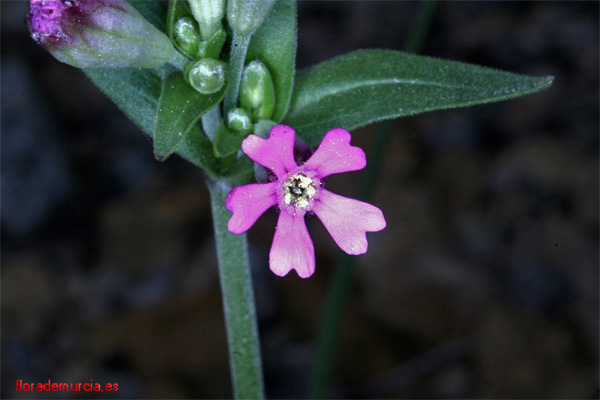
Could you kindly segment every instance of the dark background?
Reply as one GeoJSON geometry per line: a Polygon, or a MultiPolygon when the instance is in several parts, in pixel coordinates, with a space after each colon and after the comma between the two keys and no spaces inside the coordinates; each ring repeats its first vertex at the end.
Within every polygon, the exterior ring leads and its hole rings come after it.
{"type": "MultiPolygon", "coordinates": [[[[396,121],[372,202],[383,210],[389,226],[382,232],[369,234],[370,252],[359,257],[339,339],[331,397],[426,398],[598,398],[598,85],[598,2],[537,2],[440,2],[421,54],[488,66],[524,74],[557,76],[551,89],[511,101],[425,114],[396,121]]],[[[36,381],[119,383],[119,391],[104,398],[211,398],[232,396],[208,196],[201,171],[175,157],[162,164],[153,160],[151,142],[77,70],[54,60],[28,37],[24,21],[26,1],[2,1],[2,170],[2,397],[31,397],[31,393],[15,393],[15,380],[36,381]]],[[[314,277],[303,281],[293,274],[280,279],[268,270],[267,258],[277,216],[272,209],[248,232],[268,397],[304,397],[327,291],[340,250],[315,218],[308,223],[316,248],[317,269],[314,277]]],[[[297,64],[300,68],[358,48],[402,48],[418,5],[412,2],[300,2],[298,6],[299,32],[297,64]]],[[[328,183],[334,192],[353,197],[363,174],[357,172],[333,177],[328,183]]],[[[352,142],[370,152],[376,126],[355,130],[352,142]]]]}

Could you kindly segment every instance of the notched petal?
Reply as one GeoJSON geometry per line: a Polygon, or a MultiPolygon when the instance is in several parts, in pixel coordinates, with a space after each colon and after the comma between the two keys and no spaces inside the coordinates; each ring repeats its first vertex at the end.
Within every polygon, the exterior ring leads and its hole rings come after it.
{"type": "Polygon", "coordinates": [[[288,172],[297,168],[293,155],[295,132],[293,129],[284,125],[277,125],[272,128],[268,139],[264,139],[256,135],[249,135],[242,143],[242,149],[246,155],[259,164],[269,169],[280,179],[284,177],[288,172]]]}
{"type": "Polygon", "coordinates": [[[278,276],[285,276],[291,269],[295,269],[298,274],[301,278],[308,278],[314,273],[315,267],[315,260],[313,243],[308,233],[303,216],[294,216],[284,210],[279,215],[277,226],[270,253],[269,262],[271,270],[278,276]]]}
{"type": "Polygon", "coordinates": [[[303,165],[318,172],[320,179],[332,174],[360,170],[366,166],[366,159],[364,151],[358,147],[350,145],[351,138],[351,134],[344,129],[338,128],[330,131],[326,134],[318,148],[308,161],[303,165]]]}
{"type": "Polygon", "coordinates": [[[379,231],[385,228],[386,224],[383,214],[380,209],[370,204],[353,199],[346,198],[323,189],[318,202],[315,203],[313,210],[339,247],[348,254],[355,255],[366,253],[368,246],[366,232],[372,232],[379,231]]]}
{"type": "Polygon", "coordinates": [[[233,213],[228,223],[228,230],[233,233],[240,234],[248,230],[266,210],[277,203],[276,188],[277,182],[263,184],[253,184],[236,187],[231,191],[226,200],[226,208],[233,213]]]}

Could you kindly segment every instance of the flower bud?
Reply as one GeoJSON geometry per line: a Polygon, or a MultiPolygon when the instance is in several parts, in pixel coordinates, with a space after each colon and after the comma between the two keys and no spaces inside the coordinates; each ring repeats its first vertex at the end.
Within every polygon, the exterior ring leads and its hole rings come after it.
{"type": "Polygon", "coordinates": [[[205,41],[209,40],[221,27],[221,21],[224,16],[225,10],[225,0],[188,0],[193,14],[199,25],[202,39],[205,41]]]}
{"type": "Polygon", "coordinates": [[[262,62],[255,60],[245,67],[242,75],[242,79],[240,87],[240,105],[248,111],[254,121],[269,119],[273,114],[275,106],[275,94],[273,82],[270,72],[262,62]]]}
{"type": "Polygon", "coordinates": [[[173,37],[177,45],[182,52],[192,59],[198,51],[199,45],[201,40],[196,21],[190,17],[180,17],[173,25],[173,37]]]}
{"type": "Polygon", "coordinates": [[[236,33],[240,35],[248,35],[253,33],[262,23],[267,17],[276,1],[277,0],[228,0],[227,15],[229,24],[236,33]]]}
{"type": "Polygon", "coordinates": [[[210,58],[206,58],[198,61],[194,61],[187,64],[184,71],[184,78],[195,90],[203,94],[210,94],[218,92],[224,86],[226,78],[226,63],[210,58]]]}
{"type": "Polygon", "coordinates": [[[27,16],[31,37],[60,61],[79,68],[118,68],[131,67],[154,68],[165,64],[174,55],[174,49],[169,39],[145,19],[126,0],[30,0],[30,10],[27,16]]]}
{"type": "Polygon", "coordinates": [[[246,134],[251,133],[253,129],[253,125],[251,120],[248,114],[245,109],[239,108],[231,110],[228,114],[227,118],[228,128],[238,133],[242,133],[246,134]]]}

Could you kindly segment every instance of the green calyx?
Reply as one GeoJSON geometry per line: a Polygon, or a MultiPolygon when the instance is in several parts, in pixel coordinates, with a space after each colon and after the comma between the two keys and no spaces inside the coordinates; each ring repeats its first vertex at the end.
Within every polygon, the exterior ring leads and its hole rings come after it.
{"type": "Polygon", "coordinates": [[[219,8],[218,1],[200,1],[192,3],[182,0],[170,0],[166,28],[169,37],[178,50],[188,58],[194,60],[200,60],[206,58],[220,59],[222,49],[227,39],[227,33],[221,26],[222,14],[219,18],[219,8]],[[216,10],[212,17],[206,13],[202,14],[205,18],[198,19],[196,14],[191,11],[198,12],[207,7],[216,10]],[[203,30],[203,24],[209,20],[213,21],[212,28],[203,30]],[[188,6],[188,4],[194,7],[192,11],[188,6]]]}
{"type": "Polygon", "coordinates": [[[260,26],[267,17],[276,1],[277,0],[229,0],[227,3],[227,16],[229,24],[236,33],[242,35],[250,35],[260,26]]]}
{"type": "Polygon", "coordinates": [[[243,108],[237,108],[230,111],[227,116],[227,122],[229,129],[233,130],[234,132],[248,134],[252,132],[253,128],[253,124],[248,113],[243,108]]]}
{"type": "Polygon", "coordinates": [[[243,71],[239,98],[241,107],[248,111],[253,121],[256,122],[263,120],[270,119],[273,114],[275,106],[275,93],[273,81],[270,72],[262,62],[256,60],[247,65],[243,71]]]}
{"type": "Polygon", "coordinates": [[[218,92],[224,86],[226,79],[226,63],[210,58],[205,58],[198,61],[194,61],[187,64],[184,70],[184,78],[197,92],[204,94],[212,94],[218,92]]]}
{"type": "Polygon", "coordinates": [[[189,4],[193,15],[198,22],[202,39],[206,41],[210,39],[221,27],[221,21],[225,13],[225,0],[189,0],[189,4]]]}
{"type": "Polygon", "coordinates": [[[201,40],[196,21],[190,17],[181,17],[173,24],[173,37],[180,50],[188,57],[193,58],[198,51],[198,48],[201,40]]]}

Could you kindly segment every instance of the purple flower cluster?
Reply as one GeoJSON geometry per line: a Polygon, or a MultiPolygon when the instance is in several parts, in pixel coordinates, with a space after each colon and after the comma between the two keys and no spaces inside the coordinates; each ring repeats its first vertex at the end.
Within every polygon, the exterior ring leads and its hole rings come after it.
{"type": "Polygon", "coordinates": [[[363,169],[366,164],[365,154],[360,148],[350,145],[351,134],[343,129],[335,129],[328,132],[315,152],[305,163],[298,165],[294,158],[295,131],[288,126],[279,125],[272,128],[269,139],[265,139],[251,134],[242,142],[242,150],[254,161],[270,170],[275,178],[272,182],[261,184],[251,184],[234,188],[226,199],[226,208],[234,213],[228,223],[229,232],[240,234],[248,230],[265,211],[276,204],[280,211],[269,259],[270,268],[276,275],[284,276],[293,268],[301,278],[311,277],[315,269],[314,247],[305,225],[304,216],[309,212],[315,213],[340,248],[348,254],[356,255],[366,253],[368,245],[366,233],[382,230],[386,225],[382,212],[375,206],[356,200],[343,197],[324,189],[323,181],[328,175],[363,169]]]}

